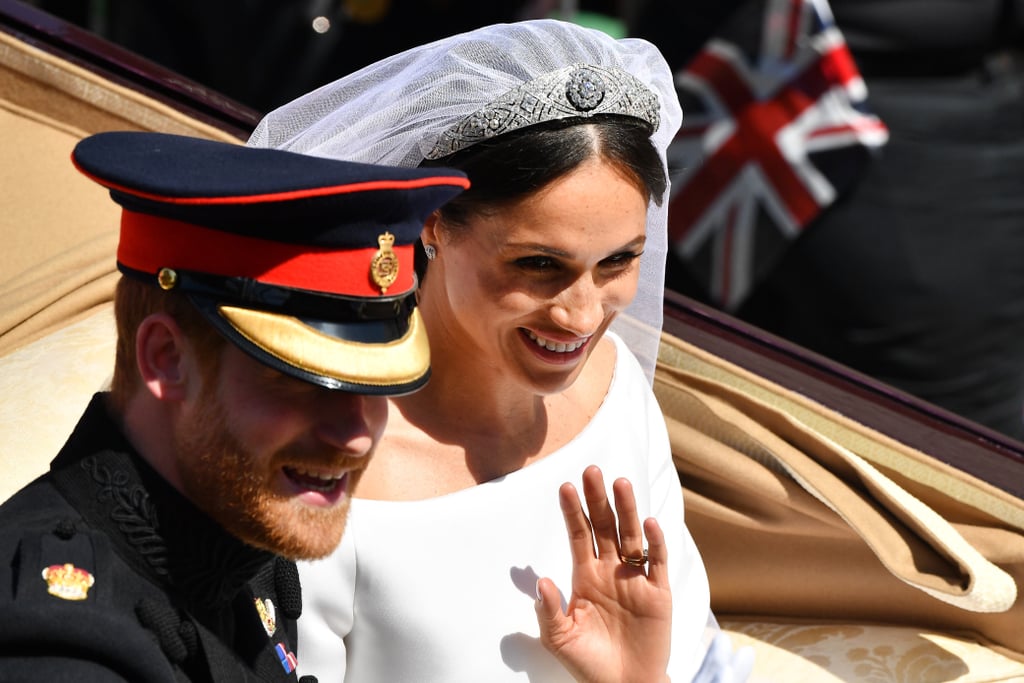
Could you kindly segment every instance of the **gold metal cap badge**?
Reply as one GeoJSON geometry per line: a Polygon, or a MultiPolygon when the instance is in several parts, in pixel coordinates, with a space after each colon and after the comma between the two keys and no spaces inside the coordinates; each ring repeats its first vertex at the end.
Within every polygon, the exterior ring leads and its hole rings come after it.
{"type": "Polygon", "coordinates": [[[379,249],[372,259],[371,266],[371,277],[376,285],[381,287],[382,293],[386,293],[388,288],[394,283],[397,278],[399,270],[399,262],[396,254],[392,248],[396,237],[390,233],[386,231],[378,237],[379,249]]]}

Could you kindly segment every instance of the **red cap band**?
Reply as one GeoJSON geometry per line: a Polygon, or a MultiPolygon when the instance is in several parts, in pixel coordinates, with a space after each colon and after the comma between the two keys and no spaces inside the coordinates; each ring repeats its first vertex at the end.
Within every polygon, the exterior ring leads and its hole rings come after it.
{"type": "MultiPolygon", "coordinates": [[[[246,277],[266,284],[350,296],[381,296],[383,291],[371,278],[371,264],[379,249],[378,245],[361,249],[313,248],[308,245],[292,245],[215,230],[175,220],[124,210],[122,214],[121,229],[117,258],[124,266],[143,272],[155,274],[164,267],[232,277],[246,277]]],[[[401,294],[414,288],[413,245],[400,245],[392,249],[399,263],[397,278],[388,288],[387,296],[401,294]]]]}

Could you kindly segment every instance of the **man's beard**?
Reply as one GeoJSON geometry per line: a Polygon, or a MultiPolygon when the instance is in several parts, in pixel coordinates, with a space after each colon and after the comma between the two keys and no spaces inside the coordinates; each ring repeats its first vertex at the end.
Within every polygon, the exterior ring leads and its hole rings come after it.
{"type": "MultiPolygon", "coordinates": [[[[284,496],[272,490],[271,483],[287,453],[272,453],[261,459],[254,456],[231,431],[231,425],[223,405],[217,396],[204,395],[191,416],[180,424],[174,436],[174,449],[179,462],[183,493],[198,507],[230,533],[252,546],[270,551],[290,559],[316,559],[328,555],[340,542],[349,507],[348,500],[329,508],[315,508],[302,504],[298,499],[284,496]]],[[[338,454],[319,456],[303,452],[289,462],[329,462],[337,459],[338,454]]]]}

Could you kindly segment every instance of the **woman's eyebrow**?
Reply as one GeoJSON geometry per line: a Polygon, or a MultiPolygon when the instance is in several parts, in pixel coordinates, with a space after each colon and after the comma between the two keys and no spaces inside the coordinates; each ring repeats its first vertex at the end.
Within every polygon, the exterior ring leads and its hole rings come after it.
{"type": "Polygon", "coordinates": [[[570,256],[569,252],[551,246],[546,244],[531,242],[515,242],[506,244],[506,248],[520,250],[526,250],[538,252],[552,256],[557,256],[565,258],[570,256]]]}
{"type": "MultiPolygon", "coordinates": [[[[567,258],[571,257],[571,253],[561,249],[556,248],[546,244],[531,242],[513,242],[505,245],[505,248],[512,249],[532,250],[547,255],[567,258]]],[[[612,250],[611,253],[615,253],[643,247],[646,242],[646,235],[640,235],[617,248],[612,250]]]]}

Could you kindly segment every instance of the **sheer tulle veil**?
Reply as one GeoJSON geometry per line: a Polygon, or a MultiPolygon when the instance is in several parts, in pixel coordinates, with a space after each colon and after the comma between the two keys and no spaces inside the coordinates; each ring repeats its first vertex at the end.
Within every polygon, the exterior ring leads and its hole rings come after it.
{"type": "MultiPolygon", "coordinates": [[[[657,95],[661,121],[651,137],[665,165],[667,148],[683,119],[670,68],[654,45],[639,39],[614,39],[603,32],[556,20],[538,20],[489,26],[410,49],[336,80],[269,113],[260,123],[247,143],[252,146],[270,147],[347,160],[406,166],[418,166],[442,133],[466,117],[528,81],[558,69],[580,63],[616,67],[631,74],[657,95]]],[[[613,324],[613,329],[626,341],[652,379],[661,331],[667,234],[667,196],[648,207],[646,247],[641,262],[640,284],[635,301],[613,324]]]]}

